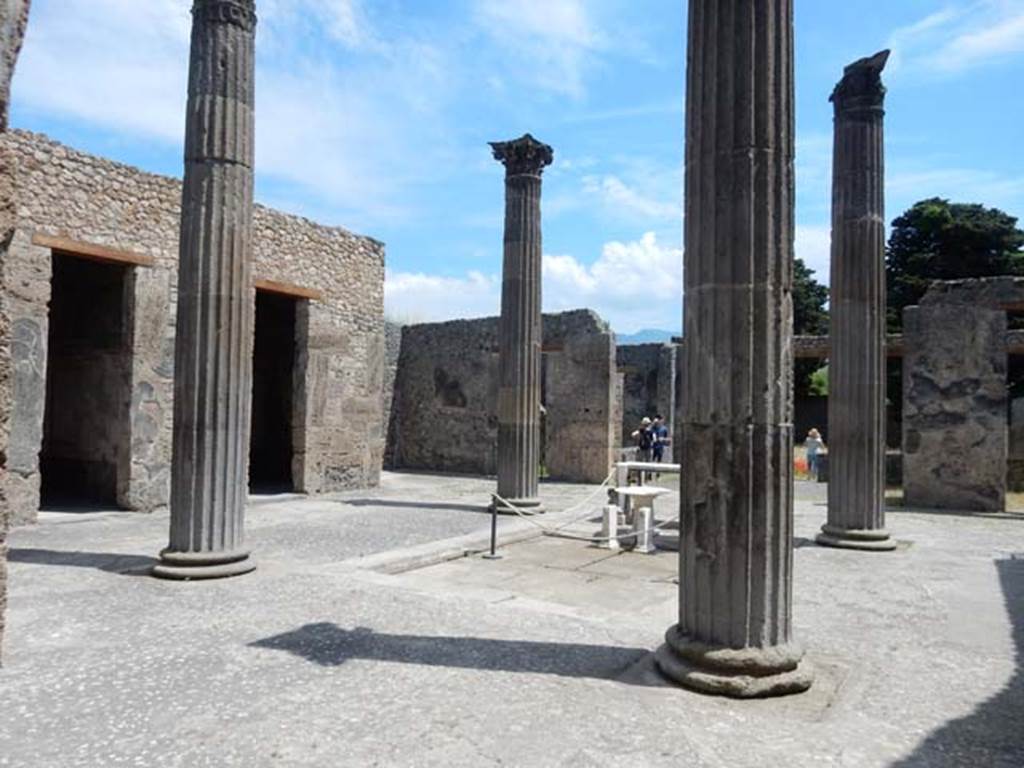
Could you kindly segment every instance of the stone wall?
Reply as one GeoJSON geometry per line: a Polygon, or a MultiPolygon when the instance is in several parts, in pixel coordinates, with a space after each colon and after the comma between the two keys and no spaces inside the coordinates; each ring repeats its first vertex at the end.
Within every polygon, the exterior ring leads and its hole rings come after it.
{"type": "Polygon", "coordinates": [[[961,304],[929,304],[904,310],[904,334],[907,346],[904,359],[903,478],[906,506],[1001,512],[1005,506],[1007,458],[1006,315],[1004,310],[961,304]]]}
{"type": "Polygon", "coordinates": [[[603,482],[618,455],[617,426],[622,421],[616,399],[617,372],[615,362],[615,339],[606,323],[591,311],[576,311],[543,316],[543,366],[542,401],[546,410],[545,418],[543,456],[548,475],[553,479],[583,482],[603,482]]]}
{"type": "Polygon", "coordinates": [[[658,413],[664,415],[672,435],[677,394],[677,368],[679,357],[679,345],[653,343],[618,346],[616,353],[618,370],[623,374],[623,387],[621,433],[624,440],[632,445],[630,435],[639,425],[644,416],[653,418],[658,413]]]}
{"type": "MultiPolygon", "coordinates": [[[[388,451],[396,468],[489,475],[496,471],[498,353],[497,317],[405,326],[403,330],[395,383],[388,451]]],[[[614,336],[596,314],[585,310],[543,316],[542,399],[546,412],[543,421],[544,445],[543,460],[551,477],[570,481],[599,482],[605,478],[616,455],[617,404],[615,398],[614,336]]]]}
{"type": "MultiPolygon", "coordinates": [[[[72,150],[37,134],[15,131],[2,140],[17,159],[18,222],[5,281],[12,321],[13,399],[8,482],[16,524],[34,520],[40,494],[39,453],[42,438],[47,360],[48,306],[51,286],[51,249],[32,240],[43,235],[128,251],[153,260],[150,266],[132,266],[131,316],[130,461],[119,483],[118,503],[126,509],[150,510],[167,504],[169,490],[176,275],[181,182],[72,150]]],[[[380,242],[258,206],[255,211],[254,278],[318,291],[323,299],[298,300],[293,479],[298,491],[317,493],[377,483],[384,444],[381,422],[384,355],[383,298],[384,248],[380,242]]]]}
{"type": "Polygon", "coordinates": [[[383,407],[383,426],[386,438],[385,449],[383,464],[384,468],[390,469],[394,467],[394,446],[393,431],[395,427],[393,409],[393,403],[395,395],[395,386],[401,348],[403,325],[386,320],[385,325],[385,352],[384,379],[382,391],[383,407]]]}
{"type": "Polygon", "coordinates": [[[1010,404],[1010,412],[1008,438],[1008,453],[1007,486],[1008,491],[1015,492],[1024,491],[1024,397],[1013,398],[1010,404]]]}
{"type": "MultiPolygon", "coordinates": [[[[7,470],[7,452],[11,398],[10,321],[5,291],[0,290],[0,662],[2,654],[7,596],[6,542],[9,523],[9,501],[5,493],[7,470]]],[[[30,9],[30,0],[0,0],[0,132],[7,134],[9,118],[10,85],[25,33],[30,9]]],[[[17,156],[0,144],[0,283],[2,283],[8,259],[9,246],[16,224],[14,187],[17,156]]]]}

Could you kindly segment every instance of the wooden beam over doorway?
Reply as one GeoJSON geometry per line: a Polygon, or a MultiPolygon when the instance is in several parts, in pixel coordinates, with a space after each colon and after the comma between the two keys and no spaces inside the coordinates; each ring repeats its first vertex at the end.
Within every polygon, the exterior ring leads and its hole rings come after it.
{"type": "Polygon", "coordinates": [[[324,296],[322,291],[291,284],[264,279],[257,279],[254,284],[256,289],[297,298],[321,302],[324,302],[324,296]]]}
{"type": "Polygon", "coordinates": [[[147,267],[154,267],[155,261],[153,257],[139,253],[86,242],[63,237],[49,235],[37,232],[33,234],[31,241],[33,245],[50,248],[51,250],[86,259],[97,261],[147,267]]]}

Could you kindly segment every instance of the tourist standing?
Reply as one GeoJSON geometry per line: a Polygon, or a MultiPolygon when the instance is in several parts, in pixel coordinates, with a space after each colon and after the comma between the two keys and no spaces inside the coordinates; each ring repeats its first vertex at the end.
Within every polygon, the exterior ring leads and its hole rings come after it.
{"type": "Polygon", "coordinates": [[[645,416],[641,421],[640,427],[632,432],[631,436],[635,441],[637,448],[637,460],[643,462],[650,462],[652,457],[653,434],[651,427],[652,422],[650,418],[645,416]]]}
{"type": "Polygon", "coordinates": [[[808,433],[805,443],[805,448],[809,474],[813,480],[818,480],[820,456],[824,451],[826,447],[819,432],[816,428],[812,428],[808,433]]]}
{"type": "Polygon", "coordinates": [[[665,449],[671,442],[668,428],[661,414],[657,414],[651,426],[652,438],[652,449],[653,461],[662,463],[665,449]]]}

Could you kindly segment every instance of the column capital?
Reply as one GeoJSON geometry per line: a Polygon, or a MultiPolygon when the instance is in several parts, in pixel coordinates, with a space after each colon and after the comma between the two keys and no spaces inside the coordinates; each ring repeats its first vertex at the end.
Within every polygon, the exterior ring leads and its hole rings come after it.
{"type": "Polygon", "coordinates": [[[494,157],[506,166],[506,176],[526,175],[541,176],[544,168],[553,162],[553,149],[548,145],[538,141],[528,133],[518,139],[502,142],[490,142],[494,157]]]}
{"type": "Polygon", "coordinates": [[[830,98],[835,107],[836,114],[864,110],[873,111],[882,109],[886,91],[881,79],[881,74],[890,56],[890,50],[884,50],[874,55],[859,60],[845,67],[843,77],[836,86],[830,98]]]}
{"type": "Polygon", "coordinates": [[[255,30],[257,19],[255,9],[255,0],[195,0],[192,10],[193,17],[209,23],[218,23],[236,25],[249,33],[255,30]]]}

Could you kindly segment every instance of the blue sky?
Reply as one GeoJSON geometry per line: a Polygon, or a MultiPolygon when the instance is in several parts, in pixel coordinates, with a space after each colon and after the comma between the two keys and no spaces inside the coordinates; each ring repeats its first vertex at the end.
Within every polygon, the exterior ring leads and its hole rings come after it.
{"type": "MultiPolygon", "coordinates": [[[[650,327],[678,330],[681,311],[682,175],[686,3],[681,0],[258,0],[257,199],[261,202],[379,238],[387,243],[386,312],[397,319],[416,321],[498,313],[504,169],[490,157],[487,142],[531,133],[554,146],[556,161],[544,180],[544,309],[593,307],[623,334],[650,327]]],[[[1024,217],[1024,89],[1024,0],[797,0],[797,252],[827,281],[832,112],[827,99],[845,64],[886,47],[895,50],[888,70],[887,211],[889,220],[918,199],[937,195],[995,206],[1024,217]]],[[[73,146],[160,173],[180,175],[191,0],[34,0],[28,35],[14,83],[12,125],[42,132],[73,146]]]]}

